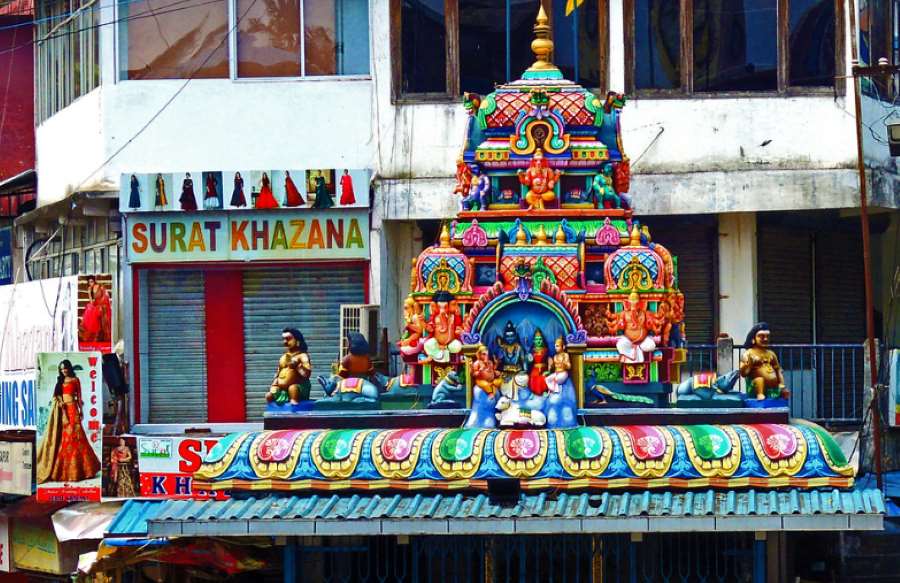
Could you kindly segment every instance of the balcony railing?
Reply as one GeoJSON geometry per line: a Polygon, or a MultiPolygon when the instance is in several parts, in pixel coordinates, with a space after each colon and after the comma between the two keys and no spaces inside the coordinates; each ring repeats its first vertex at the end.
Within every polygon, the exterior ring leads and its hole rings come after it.
{"type": "MultiPolygon", "coordinates": [[[[824,344],[779,344],[770,346],[777,355],[784,374],[786,386],[791,390],[791,412],[793,416],[830,424],[852,425],[861,423],[864,415],[863,405],[864,391],[864,348],[863,344],[843,343],[824,344]]],[[[707,370],[716,370],[716,344],[695,344],[688,347],[688,361],[681,372],[685,378],[692,373],[707,370]]],[[[731,368],[738,368],[744,347],[733,347],[731,368]]]]}
{"type": "MultiPolygon", "coordinates": [[[[863,344],[838,343],[834,344],[786,344],[772,345],[782,367],[787,387],[791,390],[791,412],[793,416],[831,425],[860,425],[864,416],[864,361],[865,353],[863,344]]],[[[717,353],[715,344],[690,344],[688,348],[688,360],[682,368],[682,379],[686,379],[695,372],[717,370],[717,353]]],[[[396,347],[391,347],[389,370],[391,375],[398,375],[402,369],[402,362],[396,347]]],[[[744,348],[735,346],[732,351],[731,369],[737,368],[744,348]]]]}

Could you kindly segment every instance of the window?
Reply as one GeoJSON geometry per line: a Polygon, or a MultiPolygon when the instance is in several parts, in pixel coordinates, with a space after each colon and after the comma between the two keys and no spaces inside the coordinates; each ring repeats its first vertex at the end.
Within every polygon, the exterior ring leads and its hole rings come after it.
{"type": "Polygon", "coordinates": [[[550,18],[554,36],[554,61],[566,77],[593,89],[606,85],[607,23],[607,3],[602,0],[587,0],[570,15],[565,15],[566,0],[445,0],[393,0],[392,13],[400,16],[393,23],[395,65],[394,94],[400,96],[431,94],[444,99],[467,90],[484,94],[494,90],[495,86],[518,78],[535,59],[530,48],[536,14],[542,2],[550,18]]]}
{"type": "Polygon", "coordinates": [[[100,68],[99,63],[99,4],[88,0],[51,0],[50,2],[35,2],[35,72],[36,94],[35,108],[36,120],[39,124],[80,97],[92,91],[99,83],[100,68]]]}
{"type": "Polygon", "coordinates": [[[126,79],[229,78],[232,61],[238,78],[263,78],[346,75],[364,75],[369,73],[369,21],[367,0],[233,0],[184,4],[184,0],[119,0],[120,78],[126,79]],[[230,33],[235,37],[228,43],[230,33]]]}
{"type": "Polygon", "coordinates": [[[842,59],[842,36],[836,32],[842,29],[842,0],[625,0],[626,36],[626,83],[628,90],[646,94],[685,93],[762,92],[775,93],[835,90],[835,70],[842,59]]]}
{"type": "MultiPolygon", "coordinates": [[[[893,45],[893,37],[892,25],[900,15],[900,5],[890,0],[859,0],[859,27],[860,31],[859,48],[859,59],[861,63],[868,65],[876,65],[881,58],[887,58],[889,63],[898,64],[896,56],[892,54],[892,46],[900,47],[900,44],[893,45]]],[[[887,79],[863,78],[862,83],[863,92],[871,96],[887,100],[891,98],[891,90],[887,79]]]]}
{"type": "Polygon", "coordinates": [[[228,74],[228,48],[225,38],[228,32],[228,2],[185,3],[180,0],[120,0],[118,12],[120,46],[124,53],[120,57],[121,79],[134,79],[226,78],[228,74]]]}

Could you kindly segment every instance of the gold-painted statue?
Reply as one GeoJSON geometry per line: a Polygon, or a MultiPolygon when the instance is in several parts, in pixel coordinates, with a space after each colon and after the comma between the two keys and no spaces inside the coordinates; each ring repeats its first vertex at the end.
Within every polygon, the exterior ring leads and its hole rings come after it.
{"type": "Polygon", "coordinates": [[[543,156],[542,150],[537,149],[527,170],[518,170],[518,176],[520,183],[530,188],[525,198],[529,209],[545,209],[545,203],[553,202],[556,198],[554,187],[560,175],[560,171],[551,169],[543,156]]]}
{"type": "Polygon", "coordinates": [[[476,358],[472,361],[471,370],[475,384],[487,394],[492,396],[495,392],[502,384],[502,376],[497,372],[495,362],[491,359],[487,347],[482,344],[478,346],[476,353],[476,358]]]}
{"type": "Polygon", "coordinates": [[[308,348],[302,333],[295,328],[284,328],[282,335],[283,343],[286,350],[279,360],[276,374],[266,398],[267,402],[273,402],[281,406],[289,401],[296,406],[300,401],[309,399],[311,384],[310,380],[312,369],[308,353],[308,348]]]}
{"type": "Polygon", "coordinates": [[[768,398],[788,398],[790,393],[785,384],[782,370],[778,361],[777,355],[769,348],[770,334],[769,326],[764,321],[754,325],[748,333],[745,343],[745,350],[741,358],[739,370],[742,377],[748,379],[748,388],[758,401],[768,398]]]}

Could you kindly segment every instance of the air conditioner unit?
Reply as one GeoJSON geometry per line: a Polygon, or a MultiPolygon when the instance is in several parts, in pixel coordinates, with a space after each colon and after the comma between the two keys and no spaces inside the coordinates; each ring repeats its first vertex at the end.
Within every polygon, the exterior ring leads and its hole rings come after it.
{"type": "Polygon", "coordinates": [[[379,319],[379,306],[371,304],[344,304],[340,306],[341,320],[340,332],[341,338],[341,349],[340,356],[342,360],[349,350],[347,336],[348,332],[359,332],[367,339],[370,349],[370,354],[374,356],[378,355],[380,334],[379,319]]]}

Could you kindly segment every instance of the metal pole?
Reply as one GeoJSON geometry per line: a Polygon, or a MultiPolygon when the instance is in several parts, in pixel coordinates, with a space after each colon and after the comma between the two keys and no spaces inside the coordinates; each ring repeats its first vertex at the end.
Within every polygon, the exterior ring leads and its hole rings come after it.
{"type": "MultiPolygon", "coordinates": [[[[866,322],[871,390],[875,391],[878,375],[875,347],[873,288],[871,271],[870,234],[867,201],[867,184],[864,159],[861,101],[861,76],[875,76],[888,75],[899,68],[883,64],[873,67],[861,67],[855,60],[852,66],[855,106],[857,149],[857,165],[859,176],[860,204],[860,215],[862,234],[865,288],[866,322]]],[[[873,446],[875,461],[876,483],[879,489],[883,489],[882,470],[879,398],[877,394],[873,394],[871,407],[873,412],[872,420],[873,446]]]]}

